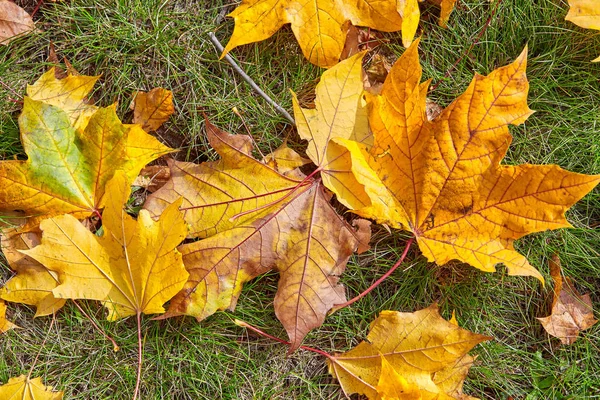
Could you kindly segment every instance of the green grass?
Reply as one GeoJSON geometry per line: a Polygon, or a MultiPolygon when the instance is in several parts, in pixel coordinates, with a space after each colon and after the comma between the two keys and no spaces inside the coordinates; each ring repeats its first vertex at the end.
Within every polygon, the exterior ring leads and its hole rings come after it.
{"type": "MultiPolygon", "coordinates": [[[[246,133],[244,122],[264,153],[276,147],[287,137],[295,148],[303,146],[294,130],[225,63],[220,61],[206,33],[214,31],[224,44],[234,26],[230,20],[219,23],[219,14],[229,0],[82,0],[71,2],[44,3],[37,16],[38,32],[22,37],[0,50],[0,158],[23,157],[16,120],[21,107],[16,96],[46,70],[50,43],[54,43],[58,57],[66,57],[82,74],[102,75],[94,96],[99,105],[119,102],[119,115],[127,121],[132,117],[128,108],[132,92],[162,86],[173,90],[177,112],[158,134],[167,144],[181,149],[177,158],[197,162],[216,157],[207,147],[203,131],[204,113],[217,126],[231,132],[246,133]],[[234,106],[242,113],[243,121],[231,111],[234,106]]],[[[445,318],[455,309],[461,326],[496,338],[475,348],[478,358],[464,386],[467,393],[485,399],[600,399],[600,323],[587,331],[570,347],[548,337],[535,317],[547,316],[552,284],[542,287],[532,279],[508,276],[502,267],[497,274],[486,274],[457,263],[442,268],[429,263],[413,248],[406,263],[367,298],[328,317],[323,327],[310,333],[304,343],[330,351],[345,351],[365,338],[369,324],[382,309],[414,311],[437,301],[445,318]]],[[[516,58],[527,43],[529,50],[530,107],[537,111],[524,125],[510,129],[515,137],[505,163],[552,163],[581,173],[600,174],[600,65],[588,62],[600,55],[600,32],[581,29],[563,20],[568,7],[565,0],[504,0],[479,42],[429,97],[444,107],[466,88],[474,72],[486,74],[516,58]]],[[[286,348],[233,325],[233,318],[242,319],[282,338],[286,334],[274,315],[272,303],[277,286],[277,274],[269,274],[246,284],[235,313],[219,313],[199,323],[187,318],[143,322],[144,348],[143,399],[335,399],[344,397],[319,356],[301,351],[286,358],[286,348]]],[[[41,353],[32,373],[65,392],[68,399],[131,399],[136,377],[137,338],[134,320],[107,323],[97,302],[79,303],[122,348],[117,354],[74,305],[68,303],[51,326],[51,318],[34,318],[31,308],[9,304],[9,318],[23,328],[0,336],[0,382],[29,371],[37,352],[41,353]]],[[[595,308],[600,311],[600,191],[595,190],[567,213],[574,228],[532,235],[520,240],[516,246],[549,280],[547,262],[552,254],[559,253],[566,275],[573,278],[582,292],[591,292],[595,308]]],[[[233,55],[245,71],[284,108],[291,111],[290,90],[303,93],[312,90],[321,71],[304,60],[288,27],[267,41],[235,49],[233,55]]],[[[437,27],[434,7],[423,5],[421,52],[425,78],[437,83],[469,47],[496,5],[485,0],[461,1],[446,30],[437,27]]],[[[362,291],[389,268],[401,254],[407,234],[376,229],[372,251],[353,257],[343,278],[350,296],[362,291]]],[[[403,51],[398,34],[385,34],[389,41],[380,51],[394,61],[403,51]]],[[[8,279],[11,273],[5,266],[1,277],[8,279]]],[[[31,12],[33,1],[20,3],[31,12]]]]}

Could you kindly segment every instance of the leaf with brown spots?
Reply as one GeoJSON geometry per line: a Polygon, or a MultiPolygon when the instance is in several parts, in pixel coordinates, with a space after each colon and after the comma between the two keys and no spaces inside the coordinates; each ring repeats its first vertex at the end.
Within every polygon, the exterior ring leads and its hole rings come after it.
{"type": "Polygon", "coordinates": [[[171,91],[163,88],[155,88],[148,92],[138,91],[135,95],[134,101],[132,102],[131,107],[134,111],[133,123],[141,125],[146,132],[156,131],[174,113],[173,96],[171,91]]]}

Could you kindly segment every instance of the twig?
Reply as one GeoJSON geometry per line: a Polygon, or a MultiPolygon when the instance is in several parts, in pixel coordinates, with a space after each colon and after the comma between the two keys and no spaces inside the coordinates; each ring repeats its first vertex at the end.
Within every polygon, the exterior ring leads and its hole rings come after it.
{"type": "MultiPolygon", "coordinates": [[[[295,121],[293,117],[282,107],[273,100],[262,90],[259,87],[241,68],[233,59],[232,57],[227,54],[223,57],[234,69],[251,87],[283,116],[292,124],[295,125],[295,121]]],[[[209,36],[211,41],[218,51],[222,53],[224,49],[222,45],[213,32],[209,32],[209,36]]]]}
{"type": "MultiPolygon", "coordinates": [[[[235,319],[234,322],[237,325],[251,330],[263,336],[283,344],[291,345],[291,343],[282,339],[269,334],[241,320],[235,319]]],[[[314,348],[307,346],[300,346],[299,348],[303,350],[309,351],[323,356],[327,358],[332,359],[331,354],[319,349],[314,348]]]]}
{"type": "Polygon", "coordinates": [[[46,335],[45,336],[39,350],[38,351],[31,366],[27,376],[27,380],[29,381],[31,377],[32,372],[37,362],[42,350],[44,347],[47,340],[50,335],[50,332],[55,322],[55,314],[53,314],[52,317],[51,323],[48,330],[48,334],[46,335]]]}
{"type": "Polygon", "coordinates": [[[411,237],[406,243],[404,251],[401,256],[399,260],[382,276],[376,281],[368,288],[357,296],[346,302],[347,303],[337,304],[332,308],[331,312],[334,312],[340,309],[350,305],[364,297],[374,289],[382,282],[392,274],[402,263],[405,259],[412,244],[414,240],[414,237],[411,237]]]}
{"type": "Polygon", "coordinates": [[[136,383],[133,400],[136,400],[138,397],[140,387],[142,367],[143,347],[141,331],[141,313],[139,310],[137,313],[137,322],[138,344],[138,365],[136,383]]]}
{"type": "Polygon", "coordinates": [[[474,46],[478,44],[481,38],[490,25],[492,20],[496,13],[502,0],[497,0],[495,6],[478,35],[476,37],[471,43],[469,47],[456,61],[447,71],[442,79],[441,79],[434,85],[429,89],[430,92],[434,91],[438,86],[452,74],[458,65],[472,50],[474,46]]]}
{"type": "Polygon", "coordinates": [[[30,15],[32,19],[38,11],[41,5],[43,4],[44,0],[39,0],[36,6],[30,15]]]}

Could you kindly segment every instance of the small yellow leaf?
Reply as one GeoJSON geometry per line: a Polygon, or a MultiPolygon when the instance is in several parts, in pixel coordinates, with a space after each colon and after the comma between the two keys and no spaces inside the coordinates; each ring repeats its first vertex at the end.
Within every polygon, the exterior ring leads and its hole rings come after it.
{"type": "Polygon", "coordinates": [[[391,392],[406,392],[406,399],[419,399],[414,392],[418,390],[423,399],[437,399],[441,400],[462,398],[462,381],[466,375],[463,360],[468,351],[478,344],[491,338],[468,331],[442,319],[435,304],[426,309],[410,313],[404,313],[393,311],[383,311],[377,319],[372,322],[368,339],[346,353],[333,356],[328,362],[330,372],[339,382],[346,395],[357,393],[366,395],[370,399],[376,399],[391,392]],[[382,385],[380,380],[388,378],[391,373],[393,382],[382,385]],[[382,360],[383,357],[393,369],[393,373],[382,360]],[[456,381],[457,376],[463,376],[458,385],[456,381]]]}
{"type": "Polygon", "coordinates": [[[17,328],[17,326],[6,319],[6,313],[7,307],[4,301],[0,300],[0,333],[4,333],[12,329],[17,328]]]}
{"type": "Polygon", "coordinates": [[[14,229],[4,229],[0,235],[0,242],[2,251],[10,266],[17,274],[8,281],[0,290],[0,297],[7,301],[31,305],[36,307],[36,317],[53,314],[65,304],[65,299],[55,298],[51,291],[58,285],[58,277],[35,260],[20,252],[20,250],[28,250],[40,244],[41,233],[37,232],[22,232],[14,229]]]}
{"type": "Polygon", "coordinates": [[[173,96],[171,91],[163,88],[155,88],[148,92],[144,92],[140,91],[136,93],[131,107],[134,111],[133,123],[142,125],[143,129],[147,132],[155,131],[174,113],[173,96]]]}
{"type": "Polygon", "coordinates": [[[40,377],[31,379],[24,375],[14,378],[10,378],[8,382],[0,387],[0,399],[31,400],[61,400],[63,397],[63,392],[55,392],[51,386],[44,386],[40,377]]]}
{"type": "Polygon", "coordinates": [[[154,222],[146,210],[140,212],[137,222],[122,209],[130,194],[129,184],[123,172],[118,172],[107,185],[108,201],[103,216],[103,235],[99,237],[90,232],[71,215],[63,215],[42,221],[40,227],[43,232],[41,245],[23,252],[58,274],[60,284],[53,291],[54,296],[62,298],[99,300],[103,302],[109,312],[108,320],[113,320],[141,313],[149,314],[164,313],[163,304],[174,296],[184,285],[188,276],[176,246],[184,239],[187,233],[187,227],[179,210],[180,200],[165,209],[158,221],[154,222]]]}
{"type": "Polygon", "coordinates": [[[280,173],[284,175],[300,167],[310,163],[311,160],[302,157],[292,149],[288,147],[286,143],[285,143],[271,153],[266,155],[262,161],[270,167],[280,173]]]}
{"type": "Polygon", "coordinates": [[[5,45],[18,36],[31,31],[34,29],[34,23],[30,15],[20,7],[8,0],[0,0],[0,44],[5,45]]]}
{"type": "Polygon", "coordinates": [[[456,0],[442,0],[441,3],[441,11],[439,21],[439,26],[443,28],[447,28],[447,26],[450,16],[453,11],[455,6],[456,0]]]}

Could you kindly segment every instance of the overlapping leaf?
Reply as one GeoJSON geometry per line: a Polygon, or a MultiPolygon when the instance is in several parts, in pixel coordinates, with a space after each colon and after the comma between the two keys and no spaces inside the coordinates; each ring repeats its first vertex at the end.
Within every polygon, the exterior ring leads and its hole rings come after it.
{"type": "Polygon", "coordinates": [[[25,229],[30,230],[36,227],[40,220],[46,217],[67,213],[79,218],[88,217],[103,207],[105,185],[118,169],[126,172],[129,182],[133,181],[143,166],[158,157],[171,151],[141,129],[140,125],[125,125],[120,122],[113,107],[99,108],[89,105],[85,100],[97,77],[70,76],[61,80],[56,79],[52,70],[42,76],[38,82],[28,88],[28,92],[19,121],[23,146],[28,157],[26,161],[0,161],[0,213],[21,210],[29,217],[25,229]]]}
{"type": "Polygon", "coordinates": [[[0,387],[0,398],[10,400],[61,400],[63,397],[63,392],[57,392],[53,391],[51,386],[45,386],[40,377],[31,379],[24,375],[14,378],[10,378],[8,382],[0,387]]]}
{"type": "Polygon", "coordinates": [[[12,329],[16,328],[16,325],[6,319],[6,312],[7,308],[5,303],[3,302],[5,301],[0,300],[0,334],[8,331],[12,329]]]}
{"type": "Polygon", "coordinates": [[[128,179],[120,170],[107,185],[108,202],[103,214],[103,234],[100,238],[89,231],[72,215],[64,215],[43,220],[40,227],[43,232],[41,245],[23,252],[57,274],[60,284],[52,290],[54,296],[67,299],[87,299],[103,301],[109,312],[108,320],[113,320],[142,313],[151,314],[164,312],[163,304],[174,296],[184,285],[188,276],[176,246],[180,244],[187,234],[187,227],[178,209],[180,202],[175,202],[165,209],[158,221],[153,221],[148,212],[142,209],[136,222],[123,208],[130,194],[128,179]]]}
{"type": "Polygon", "coordinates": [[[402,30],[403,41],[407,47],[412,40],[417,29],[420,15],[417,0],[398,1],[394,0],[362,0],[358,1],[340,0],[317,0],[310,2],[298,0],[243,0],[241,4],[229,15],[235,19],[234,31],[225,49],[224,54],[238,46],[267,39],[280,29],[285,24],[290,23],[294,33],[306,58],[312,63],[322,67],[331,67],[337,63],[344,47],[348,23],[358,26],[367,26],[377,30],[389,32],[402,30]]]}
{"type": "Polygon", "coordinates": [[[4,229],[0,236],[2,251],[10,266],[17,274],[8,281],[0,290],[0,297],[7,301],[31,305],[36,307],[36,317],[53,314],[61,308],[66,303],[64,299],[54,297],[52,291],[58,284],[58,277],[35,260],[20,252],[22,250],[28,250],[40,244],[41,233],[37,232],[24,232],[14,229],[4,229]]]}
{"type": "Polygon", "coordinates": [[[442,318],[435,304],[426,309],[411,313],[404,313],[393,311],[383,311],[377,319],[372,322],[368,339],[346,353],[334,356],[328,360],[329,371],[339,382],[346,395],[357,393],[366,395],[370,399],[394,399],[393,392],[402,392],[406,396],[398,399],[461,399],[468,398],[462,392],[462,385],[473,359],[466,354],[476,345],[492,338],[470,332],[442,318]],[[382,375],[395,381],[381,382],[382,375]]]}
{"type": "Polygon", "coordinates": [[[145,206],[156,213],[178,196],[184,196],[185,217],[195,235],[208,238],[197,242],[180,246],[190,278],[183,291],[172,300],[167,315],[191,315],[201,319],[219,310],[234,307],[244,282],[273,268],[280,272],[279,289],[275,298],[275,309],[277,316],[284,325],[292,342],[292,349],[297,348],[308,331],[322,324],[326,314],[333,305],[345,301],[344,288],[338,282],[348,259],[359,243],[357,235],[335,212],[329,204],[329,200],[318,180],[304,180],[281,174],[251,157],[250,137],[228,134],[207,123],[208,140],[221,156],[219,161],[196,165],[188,163],[172,163],[171,181],[149,198],[145,206]]]}
{"type": "Polygon", "coordinates": [[[371,149],[352,141],[336,139],[351,151],[353,158],[353,170],[371,198],[372,204],[356,212],[360,215],[369,217],[393,227],[413,231],[423,255],[440,266],[455,258],[485,271],[494,271],[496,264],[503,263],[511,275],[530,275],[542,279],[541,274],[512,246],[515,240],[529,233],[570,226],[564,215],[566,210],[597,185],[600,176],[589,176],[566,171],[555,165],[499,165],[511,141],[508,125],[517,125],[524,122],[532,112],[527,105],[526,52],[520,55],[516,61],[485,76],[476,75],[467,90],[431,122],[427,120],[425,111],[427,83],[420,83],[421,75],[416,42],[397,61],[387,78],[380,96],[368,96],[370,107],[370,123],[376,141],[371,149]]]}
{"type": "MultiPolygon", "coordinates": [[[[596,0],[568,0],[570,8],[568,13],[565,19],[574,23],[584,28],[591,29],[600,30],[600,3],[596,0]]],[[[593,60],[595,62],[600,62],[600,57],[593,60]]]]}
{"type": "Polygon", "coordinates": [[[352,209],[361,208],[371,203],[362,184],[357,181],[353,174],[350,153],[344,148],[330,140],[336,138],[349,139],[370,146],[373,140],[369,130],[366,106],[364,99],[362,63],[363,53],[359,53],[344,61],[324,73],[316,89],[315,109],[301,108],[295,95],[293,99],[294,114],[300,137],[308,141],[306,154],[320,170],[320,175],[325,186],[334,192],[341,203],[352,209]]]}

